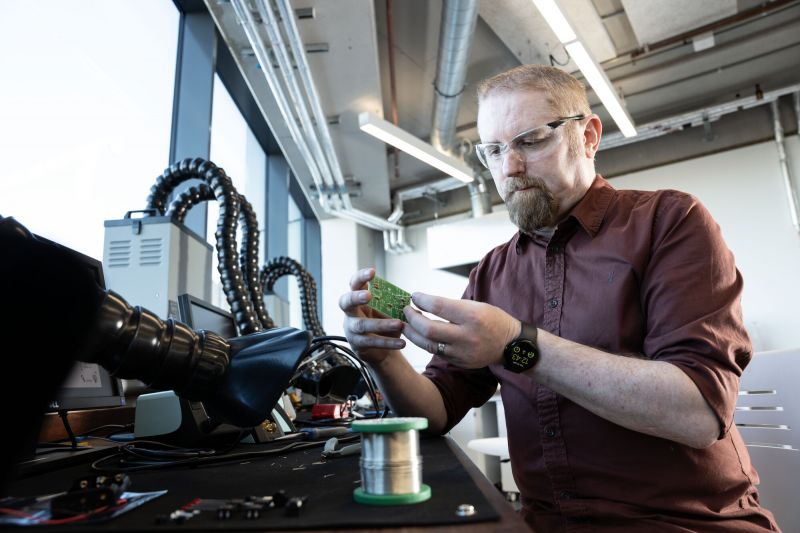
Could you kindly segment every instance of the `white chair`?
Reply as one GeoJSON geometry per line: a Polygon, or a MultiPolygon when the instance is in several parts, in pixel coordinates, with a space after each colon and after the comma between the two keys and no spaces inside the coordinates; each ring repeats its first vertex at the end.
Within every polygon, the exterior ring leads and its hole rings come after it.
{"type": "Polygon", "coordinates": [[[748,448],[752,462],[758,472],[760,479],[759,491],[761,503],[774,514],[783,531],[800,531],[800,506],[797,501],[800,490],[800,348],[756,353],[741,377],[740,390],[734,420],[748,448]]]}
{"type": "Polygon", "coordinates": [[[470,440],[467,445],[470,449],[477,451],[486,455],[499,457],[500,463],[501,485],[501,489],[507,496],[511,495],[518,494],[519,490],[514,480],[513,475],[511,470],[507,438],[505,437],[494,437],[490,438],[483,438],[470,440]]]}

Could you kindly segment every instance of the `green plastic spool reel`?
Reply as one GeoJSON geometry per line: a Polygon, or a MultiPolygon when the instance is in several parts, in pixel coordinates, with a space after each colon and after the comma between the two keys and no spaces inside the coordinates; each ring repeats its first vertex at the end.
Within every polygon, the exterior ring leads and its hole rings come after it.
{"type": "MultiPolygon", "coordinates": [[[[426,418],[416,417],[402,417],[396,418],[360,420],[352,422],[352,431],[364,433],[387,433],[416,430],[422,430],[428,428],[428,422],[426,418]]],[[[356,488],[353,493],[354,499],[357,503],[372,505],[406,505],[419,503],[429,500],[432,494],[430,486],[424,483],[420,485],[420,491],[415,493],[387,494],[376,494],[368,493],[360,487],[356,488]]]]}

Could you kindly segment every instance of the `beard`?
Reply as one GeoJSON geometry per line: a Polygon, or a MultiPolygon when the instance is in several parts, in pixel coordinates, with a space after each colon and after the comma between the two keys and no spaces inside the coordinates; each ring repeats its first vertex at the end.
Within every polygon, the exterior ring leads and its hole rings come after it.
{"type": "Polygon", "coordinates": [[[504,185],[504,196],[511,220],[520,230],[529,235],[542,228],[554,226],[560,205],[542,179],[537,177],[508,178],[504,185]]]}

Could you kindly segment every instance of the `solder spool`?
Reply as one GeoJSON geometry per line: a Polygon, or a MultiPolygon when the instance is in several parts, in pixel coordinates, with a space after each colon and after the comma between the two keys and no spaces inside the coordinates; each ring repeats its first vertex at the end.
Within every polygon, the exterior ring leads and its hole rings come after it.
{"type": "Polygon", "coordinates": [[[354,490],[354,500],[359,503],[374,505],[401,505],[419,503],[431,498],[431,488],[421,482],[422,474],[422,461],[419,451],[419,430],[427,428],[428,422],[426,418],[388,418],[384,419],[359,420],[352,423],[352,431],[361,432],[362,452],[360,461],[361,487],[354,490]]]}

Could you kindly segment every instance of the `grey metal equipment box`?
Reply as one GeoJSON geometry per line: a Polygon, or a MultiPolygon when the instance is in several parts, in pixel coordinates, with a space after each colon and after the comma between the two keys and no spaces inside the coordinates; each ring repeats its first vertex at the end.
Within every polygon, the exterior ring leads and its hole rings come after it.
{"type": "Polygon", "coordinates": [[[211,301],[212,246],[184,225],[172,222],[167,216],[149,216],[142,218],[132,218],[129,211],[122,220],[105,220],[104,259],[106,286],[124,297],[131,305],[144,307],[163,319],[170,318],[180,319],[178,304],[178,295],[187,293],[205,301],[211,301]]]}

